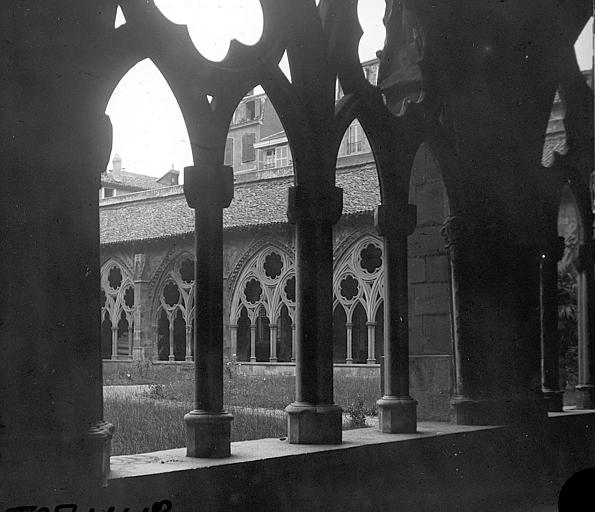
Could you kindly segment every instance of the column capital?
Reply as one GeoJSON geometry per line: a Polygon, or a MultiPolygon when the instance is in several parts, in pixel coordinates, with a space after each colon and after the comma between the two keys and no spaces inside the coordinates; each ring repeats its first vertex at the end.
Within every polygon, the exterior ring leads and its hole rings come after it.
{"type": "Polygon", "coordinates": [[[238,324],[229,324],[230,329],[236,329],[238,328],[238,324]]]}
{"type": "Polygon", "coordinates": [[[417,209],[416,205],[410,204],[405,205],[395,204],[381,204],[376,207],[374,217],[376,229],[381,236],[389,236],[389,234],[400,234],[406,236],[411,235],[415,230],[417,223],[417,209]]]}
{"type": "Polygon", "coordinates": [[[335,186],[328,188],[321,187],[320,190],[313,190],[301,185],[297,185],[288,188],[288,203],[287,214],[289,223],[294,224],[300,221],[328,222],[334,224],[338,221],[341,215],[343,207],[343,189],[335,186]]]}
{"type": "Polygon", "coordinates": [[[375,322],[366,322],[366,326],[369,327],[374,327],[378,324],[375,322]]]}
{"type": "Polygon", "coordinates": [[[233,198],[234,188],[233,167],[223,165],[219,166],[204,164],[199,164],[195,166],[189,166],[184,168],[184,183],[183,188],[187,203],[190,208],[195,209],[202,205],[207,205],[211,207],[228,208],[233,198]]]}

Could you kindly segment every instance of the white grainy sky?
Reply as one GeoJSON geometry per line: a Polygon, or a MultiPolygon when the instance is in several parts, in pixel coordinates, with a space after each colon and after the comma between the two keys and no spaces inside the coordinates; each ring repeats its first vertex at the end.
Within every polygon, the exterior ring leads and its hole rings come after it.
{"type": "MultiPolygon", "coordinates": [[[[163,77],[148,59],[136,65],[122,80],[116,89],[105,111],[111,118],[114,136],[109,168],[115,153],[121,155],[123,168],[128,171],[160,177],[173,167],[181,171],[184,166],[191,165],[192,161],[187,134],[179,108],[163,77]]],[[[235,38],[246,44],[254,44],[260,36],[262,29],[262,12],[258,0],[155,0],[156,4],[171,21],[181,24],[187,24],[194,44],[205,57],[214,60],[220,60],[225,56],[230,40],[235,38]]],[[[360,22],[365,32],[360,43],[360,57],[362,61],[372,59],[383,44],[384,32],[382,22],[385,0],[359,0],[358,6],[360,22]]],[[[575,47],[581,69],[592,68],[593,42],[593,23],[591,18],[575,47]]],[[[116,25],[126,22],[119,13],[116,25]]]]}

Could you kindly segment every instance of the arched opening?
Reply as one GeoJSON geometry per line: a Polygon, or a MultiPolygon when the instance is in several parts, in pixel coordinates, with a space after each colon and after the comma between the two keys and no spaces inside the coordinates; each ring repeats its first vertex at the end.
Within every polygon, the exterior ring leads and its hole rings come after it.
{"type": "Polygon", "coordinates": [[[352,318],[352,325],[353,363],[367,363],[368,348],[367,321],[367,316],[364,308],[361,303],[358,303],[353,311],[352,318]]]}
{"type": "MultiPolygon", "coordinates": [[[[429,356],[435,354],[452,355],[450,320],[451,302],[450,285],[450,262],[444,239],[440,232],[442,226],[450,211],[447,191],[439,164],[427,144],[422,144],[417,151],[413,164],[409,190],[409,202],[417,207],[417,224],[413,233],[408,239],[409,338],[410,354],[429,356]]],[[[446,389],[450,386],[446,383],[441,383],[446,389]]]]}
{"type": "Polygon", "coordinates": [[[377,362],[380,363],[384,354],[384,308],[382,303],[378,309],[376,313],[375,322],[376,323],[375,330],[375,357],[377,362]]]}
{"type": "Polygon", "coordinates": [[[170,347],[169,340],[169,320],[167,314],[162,308],[159,315],[158,330],[158,359],[162,361],[167,361],[169,358],[170,347]]]}
{"type": "Polygon", "coordinates": [[[250,326],[251,324],[246,307],[242,307],[237,323],[237,360],[246,362],[250,360],[250,326]]]}
{"type": "Polygon", "coordinates": [[[186,351],[186,323],[182,315],[182,311],[178,309],[174,319],[174,356],[176,361],[182,361],[185,359],[186,351]]]}
{"type": "Polygon", "coordinates": [[[270,354],[270,321],[266,314],[265,308],[261,306],[256,317],[256,362],[268,362],[270,354]]]}
{"type": "Polygon", "coordinates": [[[109,316],[109,314],[106,310],[101,326],[101,351],[103,359],[110,359],[112,355],[112,325],[109,316]]]}
{"type": "Polygon", "coordinates": [[[126,317],[125,311],[121,311],[120,316],[118,323],[118,342],[117,340],[118,357],[130,356],[130,342],[129,323],[126,317]]]}
{"type": "Polygon", "coordinates": [[[345,363],[347,359],[347,325],[346,327],[347,320],[346,313],[344,309],[341,305],[337,305],[334,310],[333,315],[333,363],[345,363]]]}
{"type": "Polygon", "coordinates": [[[169,169],[181,168],[192,161],[192,157],[188,134],[180,108],[172,92],[163,76],[151,60],[145,59],[138,63],[126,73],[115,89],[106,108],[106,113],[110,118],[113,128],[112,152],[109,162],[117,164],[102,174],[102,187],[100,191],[100,198],[125,194],[128,185],[136,185],[146,183],[142,188],[156,188],[156,180],[165,176],[169,169]],[[153,187],[149,181],[153,177],[153,187]]]}
{"type": "Polygon", "coordinates": [[[291,360],[292,350],[292,321],[289,315],[288,309],[286,305],[283,305],[281,309],[278,321],[277,355],[278,361],[283,362],[288,362],[291,360]]]}

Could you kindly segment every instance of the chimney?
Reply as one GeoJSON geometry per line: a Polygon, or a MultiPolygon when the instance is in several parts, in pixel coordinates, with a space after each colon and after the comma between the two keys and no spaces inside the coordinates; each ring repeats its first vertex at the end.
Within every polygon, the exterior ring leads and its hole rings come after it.
{"type": "Polygon", "coordinates": [[[122,180],[122,161],[121,157],[117,154],[116,154],[113,159],[112,163],[113,165],[112,172],[112,176],[115,181],[117,181],[121,182],[122,180]]]}

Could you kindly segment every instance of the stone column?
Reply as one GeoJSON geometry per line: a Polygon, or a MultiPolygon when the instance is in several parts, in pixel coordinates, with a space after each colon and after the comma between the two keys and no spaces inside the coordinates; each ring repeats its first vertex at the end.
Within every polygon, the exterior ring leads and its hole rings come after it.
{"type": "Polygon", "coordinates": [[[539,264],[543,250],[543,241],[537,235],[542,236],[541,232],[526,230],[524,239],[511,234],[511,227],[498,221],[480,223],[476,216],[448,218],[442,229],[450,256],[452,303],[452,333],[454,346],[455,382],[451,403],[457,424],[476,425],[487,425],[541,421],[545,415],[545,403],[541,389],[541,354],[539,301],[540,291],[539,264]]]}
{"type": "Polygon", "coordinates": [[[113,360],[117,360],[118,358],[118,328],[117,323],[116,326],[112,325],[111,329],[112,339],[112,350],[111,359],[113,360]]]}
{"type": "Polygon", "coordinates": [[[579,258],[577,282],[577,311],[578,361],[577,408],[584,409],[591,409],[595,407],[595,386],[593,376],[595,361],[595,289],[593,241],[579,246],[579,258]]]}
{"type": "Polygon", "coordinates": [[[375,351],[375,332],[376,322],[366,322],[367,330],[367,335],[368,353],[367,364],[376,364],[375,351]]]}
{"type": "Polygon", "coordinates": [[[185,361],[191,361],[193,360],[192,355],[192,349],[191,344],[192,340],[191,338],[192,330],[192,326],[190,322],[189,321],[186,325],[185,330],[185,336],[186,334],[185,343],[186,346],[185,351],[186,351],[185,356],[185,361]]]}
{"type": "Polygon", "coordinates": [[[296,360],[296,327],[295,323],[292,323],[291,330],[292,328],[292,345],[291,362],[295,362],[296,360]]]}
{"type": "MultiPolygon", "coordinates": [[[[101,78],[97,78],[89,89],[87,80],[81,77],[79,56],[87,55],[86,69],[93,70],[93,57],[89,57],[86,34],[94,33],[85,22],[84,8],[73,24],[68,5],[48,4],[28,17],[24,7],[14,5],[14,18],[6,19],[8,34],[14,29],[23,36],[13,40],[12,47],[19,64],[3,72],[3,90],[10,91],[10,100],[3,100],[0,121],[0,165],[4,180],[0,190],[0,279],[1,297],[0,345],[19,349],[5,350],[0,361],[2,415],[0,433],[1,508],[57,502],[66,495],[72,504],[96,493],[107,477],[113,426],[103,421],[100,297],[99,226],[98,193],[100,172],[105,168],[110,153],[111,127],[108,117],[96,110],[91,91],[102,91],[101,78]],[[22,30],[26,17],[35,29],[22,30]],[[29,78],[23,82],[23,69],[29,78]],[[58,29],[56,19],[64,21],[58,29]]],[[[98,56],[96,40],[93,46],[98,56]]]]}
{"type": "MultiPolygon", "coordinates": [[[[137,360],[141,360],[145,359],[145,340],[151,339],[152,332],[151,323],[151,315],[150,306],[148,302],[149,288],[149,281],[145,274],[146,264],[146,254],[134,254],[134,331],[133,340],[132,359],[137,360]]],[[[157,347],[153,350],[149,349],[149,355],[158,353],[157,347]]]]}
{"type": "Polygon", "coordinates": [[[172,314],[169,319],[169,349],[168,360],[171,361],[175,361],[174,346],[174,315],[172,314]]]}
{"type": "Polygon", "coordinates": [[[277,324],[269,324],[269,331],[270,349],[270,353],[269,362],[277,362],[277,336],[278,328],[277,324]]]}
{"type": "Polygon", "coordinates": [[[191,457],[226,457],[230,455],[230,435],[232,415],[223,409],[223,242],[223,209],[229,205],[233,197],[233,171],[231,167],[220,165],[216,157],[205,151],[204,160],[198,160],[196,167],[185,167],[184,190],[188,205],[195,210],[195,249],[196,253],[195,276],[196,284],[194,349],[195,359],[195,409],[184,416],[187,430],[187,455],[191,457]]]}
{"type": "Polygon", "coordinates": [[[256,327],[257,329],[256,323],[251,323],[250,328],[250,362],[256,362],[256,327]]]}
{"type": "Polygon", "coordinates": [[[385,240],[384,265],[385,292],[384,305],[385,318],[384,331],[384,394],[377,402],[379,409],[379,429],[386,433],[407,433],[416,431],[416,410],[417,402],[410,396],[409,383],[408,273],[408,259],[407,238],[414,230],[416,223],[416,208],[413,204],[403,208],[396,205],[389,204],[378,206],[375,213],[375,221],[378,232],[385,240]]]}
{"type": "Polygon", "coordinates": [[[288,414],[288,435],[290,443],[317,444],[336,444],[342,441],[342,409],[333,403],[333,348],[331,340],[332,310],[332,278],[333,272],[332,249],[332,228],[340,216],[342,209],[342,190],[335,187],[324,188],[321,181],[315,186],[298,185],[289,189],[288,208],[288,220],[296,225],[296,356],[296,400],[285,409],[288,414]]]}
{"type": "Polygon", "coordinates": [[[556,243],[552,242],[546,251],[542,254],[540,264],[540,294],[541,350],[542,390],[549,411],[562,411],[563,403],[563,393],[559,386],[559,344],[558,321],[558,261],[562,257],[564,249],[564,238],[556,238],[556,243]]]}
{"type": "Polygon", "coordinates": [[[133,325],[130,325],[128,331],[128,356],[131,360],[132,359],[133,353],[133,347],[134,329],[133,325]]]}
{"type": "Polygon", "coordinates": [[[352,333],[353,326],[353,322],[347,322],[346,325],[346,364],[353,364],[353,343],[352,339],[353,331],[352,333]]]}
{"type": "Polygon", "coordinates": [[[230,328],[231,350],[231,354],[233,362],[237,361],[237,337],[238,325],[236,324],[230,324],[230,328]]]}

